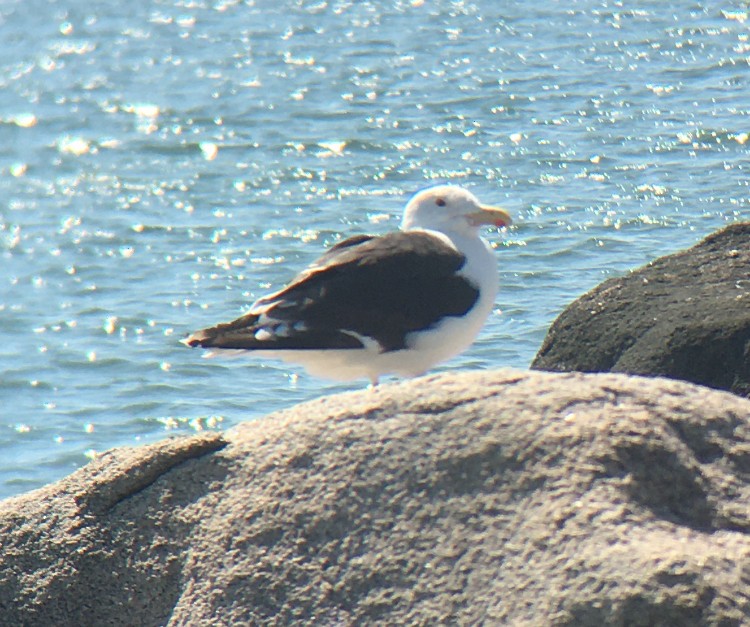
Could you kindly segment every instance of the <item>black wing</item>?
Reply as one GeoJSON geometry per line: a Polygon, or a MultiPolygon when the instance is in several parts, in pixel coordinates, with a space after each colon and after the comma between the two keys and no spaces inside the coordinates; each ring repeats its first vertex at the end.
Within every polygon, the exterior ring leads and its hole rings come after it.
{"type": "Polygon", "coordinates": [[[357,236],[337,244],[283,289],[256,302],[249,313],[232,322],[200,331],[187,338],[186,344],[208,348],[280,350],[291,349],[362,348],[362,337],[375,339],[384,352],[405,348],[406,335],[414,331],[428,329],[445,317],[463,315],[475,304],[479,296],[477,287],[457,273],[466,262],[465,256],[436,236],[420,232],[394,232],[381,237],[357,236]]]}

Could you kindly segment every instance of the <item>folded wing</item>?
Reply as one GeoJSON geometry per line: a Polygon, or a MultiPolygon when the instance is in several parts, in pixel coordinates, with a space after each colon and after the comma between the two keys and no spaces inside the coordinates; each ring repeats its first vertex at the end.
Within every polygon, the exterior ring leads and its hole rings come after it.
{"type": "Polygon", "coordinates": [[[248,350],[358,349],[374,341],[382,353],[406,348],[410,333],[431,328],[447,317],[464,315],[476,302],[479,296],[478,288],[459,273],[466,260],[462,254],[440,237],[424,232],[393,232],[382,237],[356,236],[334,246],[283,289],[256,301],[248,313],[233,321],[196,332],[184,340],[187,345],[206,348],[248,350]]]}

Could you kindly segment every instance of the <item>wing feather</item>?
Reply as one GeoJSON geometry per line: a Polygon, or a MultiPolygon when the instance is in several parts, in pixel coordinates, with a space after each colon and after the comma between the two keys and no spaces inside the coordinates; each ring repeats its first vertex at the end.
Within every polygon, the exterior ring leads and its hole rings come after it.
{"type": "Polygon", "coordinates": [[[457,273],[467,261],[463,254],[438,237],[423,232],[394,232],[381,237],[356,236],[334,246],[281,290],[258,300],[247,314],[233,321],[197,332],[184,341],[191,346],[253,350],[355,348],[363,347],[362,338],[373,338],[385,352],[405,348],[406,336],[414,331],[430,328],[445,317],[463,315],[475,304],[479,295],[478,288],[457,273]]]}

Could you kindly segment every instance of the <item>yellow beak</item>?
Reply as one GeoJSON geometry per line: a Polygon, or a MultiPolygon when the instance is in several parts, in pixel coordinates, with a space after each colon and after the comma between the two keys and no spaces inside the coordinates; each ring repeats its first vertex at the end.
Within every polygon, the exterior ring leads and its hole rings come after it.
{"type": "Polygon", "coordinates": [[[487,225],[491,224],[500,227],[508,226],[513,223],[510,214],[504,209],[497,207],[482,205],[479,211],[467,215],[473,226],[487,225]]]}

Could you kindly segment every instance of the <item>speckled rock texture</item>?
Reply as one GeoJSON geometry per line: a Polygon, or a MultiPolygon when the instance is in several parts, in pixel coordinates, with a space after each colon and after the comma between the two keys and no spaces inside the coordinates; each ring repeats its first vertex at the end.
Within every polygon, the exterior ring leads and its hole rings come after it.
{"type": "Polygon", "coordinates": [[[741,625],[750,622],[750,400],[678,381],[618,376],[502,371],[441,375],[320,399],[225,432],[172,439],[146,447],[115,449],[58,483],[0,503],[0,621],[4,625],[458,625],[479,624],[601,626],[741,625]]]}
{"type": "Polygon", "coordinates": [[[718,231],[688,250],[660,258],[624,277],[610,279],[572,303],[553,323],[531,367],[547,371],[616,372],[646,375],[658,375],[692,382],[750,397],[750,223],[737,223],[718,231]]]}

